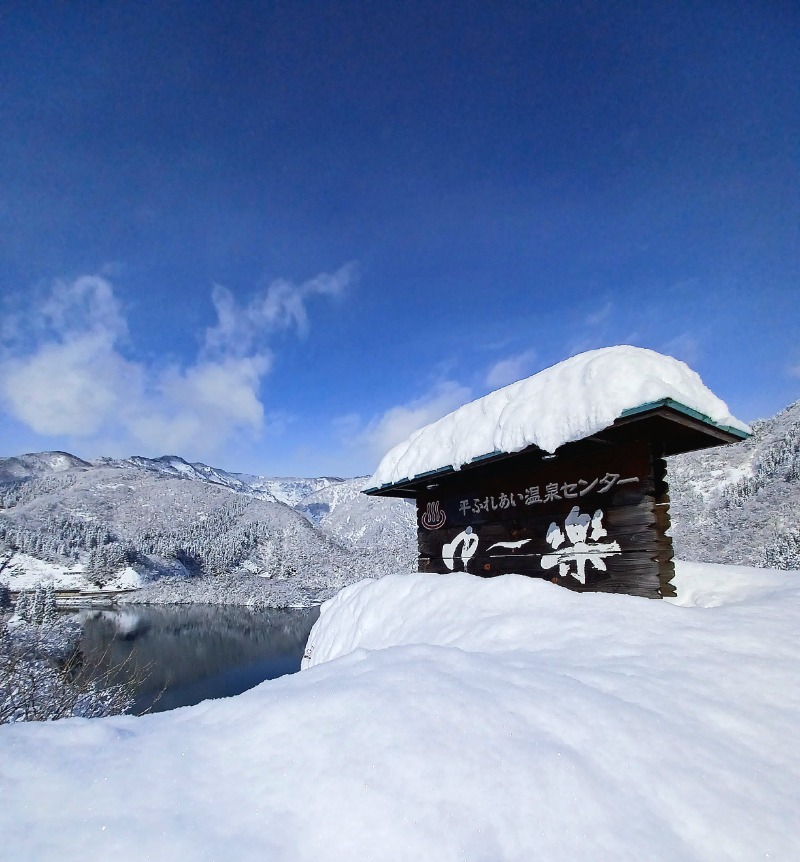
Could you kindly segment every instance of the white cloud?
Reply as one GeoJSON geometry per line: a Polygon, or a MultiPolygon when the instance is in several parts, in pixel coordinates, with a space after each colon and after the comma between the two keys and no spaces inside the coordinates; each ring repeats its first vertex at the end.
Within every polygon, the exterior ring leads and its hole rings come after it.
{"type": "Polygon", "coordinates": [[[38,433],[49,435],[89,436],[97,433],[123,408],[122,398],[140,398],[142,383],[142,369],[125,359],[116,349],[116,343],[125,337],[127,330],[123,316],[110,284],[100,277],[86,276],[71,282],[57,281],[47,296],[28,317],[39,340],[37,351],[20,355],[19,345],[24,328],[21,317],[17,317],[17,330],[14,334],[15,349],[7,350],[0,364],[0,395],[4,396],[11,413],[38,433]]]}
{"type": "Polygon", "coordinates": [[[245,309],[238,308],[231,293],[216,287],[211,297],[219,317],[198,357],[192,362],[160,370],[124,356],[128,333],[124,314],[110,282],[98,276],[84,276],[72,282],[56,282],[46,297],[28,313],[27,342],[21,339],[19,317],[0,354],[0,399],[9,413],[41,435],[72,437],[112,445],[115,449],[143,447],[147,453],[176,453],[199,457],[218,452],[223,444],[242,435],[257,436],[266,430],[277,434],[289,419],[279,410],[266,414],[259,395],[262,380],[269,372],[274,358],[265,343],[266,332],[291,328],[303,333],[307,327],[306,300],[313,295],[338,295],[352,277],[352,268],[345,268],[332,275],[323,274],[297,287],[286,281],[275,282],[245,309]]]}
{"type": "Polygon", "coordinates": [[[453,381],[442,381],[424,396],[401,405],[397,405],[374,417],[363,428],[357,415],[352,413],[339,418],[335,424],[339,432],[348,442],[366,448],[375,464],[391,448],[409,437],[415,430],[440,418],[470,400],[471,394],[469,389],[453,381]]]}
{"type": "Polygon", "coordinates": [[[149,399],[147,406],[129,417],[128,426],[135,439],[151,450],[181,454],[188,449],[203,452],[216,452],[228,440],[242,433],[258,435],[264,427],[264,409],[259,397],[260,384],[270,365],[270,359],[265,354],[242,358],[228,358],[217,362],[201,361],[185,369],[174,367],[162,373],[154,388],[155,399],[149,399]]]}
{"type": "Polygon", "coordinates": [[[107,280],[98,276],[83,276],[72,282],[56,281],[38,310],[41,317],[50,327],[53,333],[68,341],[89,334],[112,342],[127,335],[127,327],[120,304],[114,294],[112,286],[107,280]]]}
{"type": "Polygon", "coordinates": [[[126,360],[116,352],[112,339],[101,333],[87,332],[73,335],[60,341],[45,344],[33,355],[23,359],[7,360],[0,368],[0,386],[11,413],[38,433],[48,435],[89,436],[96,434],[122,410],[125,401],[141,399],[142,369],[126,360]]]}
{"type": "Polygon", "coordinates": [[[493,389],[499,388],[528,376],[532,373],[536,354],[534,350],[529,350],[496,362],[488,371],[485,379],[486,385],[493,389]]]}
{"type": "Polygon", "coordinates": [[[218,317],[217,324],[206,331],[205,346],[208,352],[223,351],[246,352],[266,334],[279,330],[295,329],[299,335],[306,336],[309,327],[306,306],[310,298],[316,296],[338,297],[355,278],[355,265],[347,264],[332,274],[323,273],[299,285],[283,279],[276,280],[244,306],[239,306],[231,292],[223,286],[215,285],[212,292],[212,298],[218,317]]]}
{"type": "Polygon", "coordinates": [[[800,362],[798,364],[791,366],[787,369],[789,376],[797,378],[800,378],[800,362]]]}

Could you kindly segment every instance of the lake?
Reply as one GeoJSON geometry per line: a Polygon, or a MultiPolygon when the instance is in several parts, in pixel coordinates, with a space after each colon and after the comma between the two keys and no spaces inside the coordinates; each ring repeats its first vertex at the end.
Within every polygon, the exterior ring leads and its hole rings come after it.
{"type": "Polygon", "coordinates": [[[133,679],[136,701],[131,711],[137,713],[147,710],[158,712],[198,703],[206,699],[236,695],[264,681],[298,671],[309,633],[319,614],[319,609],[255,609],[239,606],[193,605],[131,606],[80,611],[76,616],[83,628],[81,648],[88,662],[120,668],[118,678],[133,679]]]}

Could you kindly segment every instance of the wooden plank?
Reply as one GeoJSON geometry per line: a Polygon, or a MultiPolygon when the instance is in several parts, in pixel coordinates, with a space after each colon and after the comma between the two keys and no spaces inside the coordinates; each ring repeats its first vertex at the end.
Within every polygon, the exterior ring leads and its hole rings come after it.
{"type": "Polygon", "coordinates": [[[417,502],[419,515],[424,514],[429,503],[438,503],[451,523],[463,522],[466,517],[477,517],[482,521],[501,520],[516,512],[535,509],[549,511],[553,506],[592,505],[617,506],[632,503],[642,494],[655,495],[649,450],[646,444],[638,444],[619,450],[603,450],[601,458],[583,458],[571,460],[532,461],[520,455],[520,463],[505,462],[490,474],[478,476],[468,472],[450,474],[420,492],[417,502]]]}
{"type": "Polygon", "coordinates": [[[609,447],[597,455],[574,459],[504,461],[493,474],[485,474],[479,487],[472,484],[476,476],[455,474],[432,484],[419,495],[417,503],[420,570],[434,572],[465,571],[489,577],[512,572],[550,580],[572,589],[624,592],[655,597],[670,593],[673,572],[671,539],[664,532],[669,523],[665,461],[653,458],[648,443],[635,442],[623,447],[609,447]]]}
{"type": "Polygon", "coordinates": [[[664,597],[673,597],[677,594],[673,581],[675,571],[673,559],[674,555],[672,540],[667,533],[671,526],[669,488],[667,480],[667,464],[663,458],[653,458],[653,465],[655,487],[657,496],[654,509],[657,521],[657,527],[659,535],[659,553],[657,558],[659,563],[660,594],[664,597]]]}
{"type": "MultiPolygon", "coordinates": [[[[514,543],[521,543],[517,555],[548,554],[553,552],[553,547],[546,538],[552,523],[567,537],[563,523],[552,522],[547,519],[538,519],[532,523],[521,526],[512,532],[506,531],[500,523],[474,529],[473,534],[477,538],[478,552],[493,556],[514,555],[511,548],[502,546],[514,543]]],[[[625,552],[642,551],[648,550],[657,553],[661,550],[657,527],[655,523],[649,525],[636,525],[620,528],[597,540],[598,544],[616,541],[625,552]]],[[[439,556],[444,546],[455,542],[465,532],[456,527],[439,531],[435,534],[420,531],[418,535],[418,546],[421,554],[427,556],[439,556]]],[[[459,550],[459,557],[464,555],[459,550]]],[[[590,530],[587,539],[592,535],[590,530]]],[[[461,544],[466,544],[466,538],[461,544]]]]}

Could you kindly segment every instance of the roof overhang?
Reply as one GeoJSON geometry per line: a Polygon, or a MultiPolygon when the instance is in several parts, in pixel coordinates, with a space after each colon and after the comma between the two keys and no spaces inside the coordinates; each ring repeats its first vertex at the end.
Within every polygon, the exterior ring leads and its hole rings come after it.
{"type": "Polygon", "coordinates": [[[589,437],[565,444],[552,454],[533,446],[514,453],[494,452],[477,457],[457,470],[448,466],[396,482],[363,490],[366,495],[414,498],[433,481],[452,474],[484,470],[495,463],[524,455],[529,459],[549,460],[581,453],[586,454],[593,449],[601,451],[610,445],[623,445],[635,441],[649,440],[660,457],[664,457],[740,441],[749,437],[748,433],[737,428],[718,424],[708,417],[669,398],[627,409],[612,425],[589,437]]]}

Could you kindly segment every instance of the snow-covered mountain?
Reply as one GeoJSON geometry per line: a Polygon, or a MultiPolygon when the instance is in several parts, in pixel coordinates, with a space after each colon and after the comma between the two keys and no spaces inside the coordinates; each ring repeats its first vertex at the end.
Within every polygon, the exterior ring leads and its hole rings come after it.
{"type": "Polygon", "coordinates": [[[733,563],[784,569],[800,569],[800,400],[770,419],[754,423],[752,438],[737,444],[669,458],[668,473],[670,488],[673,541],[679,557],[698,561],[733,563]]]}
{"type": "Polygon", "coordinates": [[[246,474],[234,474],[239,479],[246,484],[255,492],[266,492],[281,502],[291,506],[295,506],[301,503],[305,497],[324,488],[340,483],[345,480],[335,477],[305,478],[285,477],[287,478],[254,476],[246,474]]]}
{"type": "Polygon", "coordinates": [[[349,547],[367,550],[374,548],[383,548],[404,565],[416,568],[417,545],[416,538],[416,511],[414,503],[403,499],[367,497],[361,493],[366,477],[338,481],[308,495],[295,506],[301,512],[324,533],[333,539],[349,547]]]}
{"type": "Polygon", "coordinates": [[[200,463],[189,463],[178,456],[172,455],[153,459],[137,456],[126,459],[101,458],[92,462],[92,466],[122,469],[133,467],[152,473],[177,478],[187,478],[213,485],[217,485],[264,499],[274,501],[278,499],[265,488],[248,483],[242,476],[200,463]]]}
{"type": "MultiPolygon", "coordinates": [[[[0,459],[0,551],[5,564],[4,576],[24,578],[32,567],[42,571],[37,561],[47,561],[50,575],[62,571],[71,586],[82,579],[99,587],[119,583],[118,572],[131,570],[152,587],[148,593],[192,599],[188,585],[204,584],[202,595],[213,601],[256,598],[304,602],[322,597],[347,583],[381,572],[397,562],[394,546],[354,542],[344,530],[322,527],[277,496],[290,501],[344,482],[337,479],[281,479],[235,475],[200,463],[191,464],[178,457],[82,460],[65,453],[53,452],[0,459]]],[[[379,520],[380,503],[369,502],[370,518],[379,520]]]]}
{"type": "Polygon", "coordinates": [[[92,464],[68,453],[56,451],[26,454],[14,457],[0,458],[0,483],[11,483],[33,478],[49,473],[58,473],[73,470],[83,470],[92,468],[92,464]]]}

